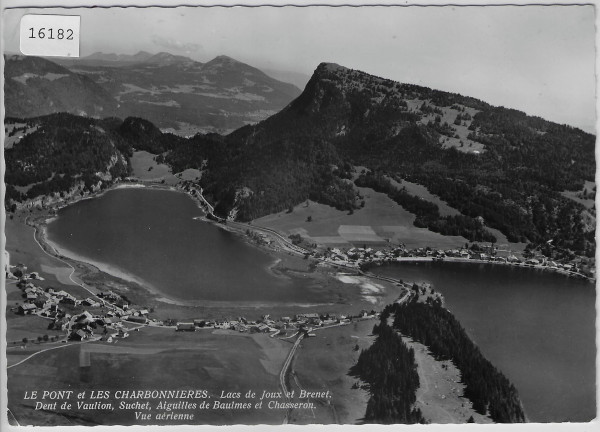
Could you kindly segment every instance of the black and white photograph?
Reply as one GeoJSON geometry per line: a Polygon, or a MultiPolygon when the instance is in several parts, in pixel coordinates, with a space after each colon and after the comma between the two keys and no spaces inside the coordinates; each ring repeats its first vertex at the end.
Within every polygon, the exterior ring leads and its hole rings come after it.
{"type": "Polygon", "coordinates": [[[596,4],[436,5],[411,4],[291,5],[152,5],[50,4],[29,8],[8,0],[2,3],[3,121],[2,358],[2,425],[16,431],[25,426],[338,425],[549,423],[594,425],[597,414],[596,281],[596,4]]]}

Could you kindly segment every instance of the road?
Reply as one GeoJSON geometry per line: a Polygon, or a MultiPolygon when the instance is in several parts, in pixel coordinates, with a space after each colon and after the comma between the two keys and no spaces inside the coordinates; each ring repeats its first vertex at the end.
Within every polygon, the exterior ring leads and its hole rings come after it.
{"type": "Polygon", "coordinates": [[[87,340],[75,343],[68,343],[62,344],[41,350],[34,353],[19,362],[9,366],[5,369],[9,369],[20,365],[37,355],[45,352],[58,349],[67,347],[96,341],[97,339],[87,339],[87,340]]]}
{"type": "Polygon", "coordinates": [[[244,223],[229,221],[226,223],[231,226],[236,227],[243,230],[246,229],[250,229],[268,234],[274,236],[277,241],[286,249],[292,252],[296,253],[300,255],[310,254],[312,252],[308,250],[299,246],[295,245],[285,237],[278,232],[269,228],[259,226],[248,223],[244,223]]]}
{"type": "MultiPolygon", "coordinates": [[[[302,340],[304,336],[304,333],[300,333],[297,339],[291,349],[284,363],[281,371],[279,375],[280,381],[280,385],[283,391],[283,394],[287,402],[290,399],[288,395],[289,393],[285,380],[286,380],[287,371],[292,361],[296,351],[302,340]]],[[[290,411],[289,409],[286,413],[283,424],[287,424],[290,411]]]]}
{"type": "Polygon", "coordinates": [[[69,278],[75,285],[79,286],[85,290],[105,306],[114,310],[118,311],[123,312],[123,310],[113,304],[98,296],[95,292],[91,290],[82,283],[76,281],[73,277],[76,271],[74,267],[68,262],[46,251],[42,244],[38,240],[36,236],[38,232],[37,225],[34,229],[33,238],[36,243],[44,253],[50,257],[59,261],[67,265],[71,269],[71,273],[69,274],[69,278]]]}
{"type": "Polygon", "coordinates": [[[34,240],[43,252],[50,257],[55,259],[65,264],[71,268],[71,272],[69,278],[74,284],[80,286],[103,303],[106,303],[101,297],[97,297],[96,293],[87,288],[84,284],[80,283],[73,279],[73,275],[75,274],[75,268],[69,263],[58,257],[47,252],[37,238],[36,235],[38,232],[38,228],[35,226],[33,236],[34,240]]]}

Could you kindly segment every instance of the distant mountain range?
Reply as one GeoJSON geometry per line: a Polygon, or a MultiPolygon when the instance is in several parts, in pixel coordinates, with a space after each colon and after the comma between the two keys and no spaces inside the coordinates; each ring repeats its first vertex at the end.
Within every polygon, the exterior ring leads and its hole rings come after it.
{"type": "MultiPolygon", "coordinates": [[[[91,136],[102,130],[126,158],[133,147],[160,155],[160,161],[169,164],[176,173],[192,167],[203,171],[200,183],[219,215],[248,220],[287,209],[309,199],[347,211],[360,211],[361,198],[355,186],[368,187],[383,193],[416,215],[415,224],[446,235],[461,235],[471,240],[495,241],[485,227],[497,229],[512,242],[529,242],[543,249],[547,255],[562,259],[573,254],[593,256],[595,249],[595,211],[564,195],[566,191],[584,191],[589,198],[596,191],[583,188],[595,178],[595,137],[578,129],[553,123],[515,110],[493,106],[473,98],[410,84],[403,84],[330,63],[320,63],[303,92],[278,113],[258,123],[244,126],[225,136],[215,134],[199,135],[186,139],[162,132],[149,120],[160,111],[135,111],[139,108],[170,97],[173,75],[186,84],[180,105],[193,87],[192,98],[199,92],[222,92],[225,101],[240,100],[230,96],[250,93],[231,90],[242,74],[249,82],[243,88],[275,93],[275,84],[255,69],[224,56],[207,63],[178,62],[168,65],[141,64],[116,68],[95,68],[96,82],[94,87],[119,96],[121,114],[125,105],[136,116],[123,121],[83,122],[91,136]],[[404,179],[424,186],[461,213],[455,216],[441,216],[437,206],[401,189],[404,179]],[[355,179],[354,166],[365,166],[365,172],[355,179]],[[267,81],[272,91],[264,91],[267,81]]],[[[19,150],[25,143],[29,152],[45,143],[47,134],[77,141],[66,126],[76,121],[57,116],[30,121],[20,128],[33,131],[7,151],[7,183],[22,186],[41,181],[31,159],[23,159],[19,150]]],[[[45,172],[57,186],[69,182],[54,168],[62,165],[44,159],[45,172]]],[[[18,191],[8,187],[7,195],[19,200],[18,191]]],[[[21,72],[16,81],[26,79],[21,72]]]]}
{"type": "Polygon", "coordinates": [[[227,133],[244,125],[260,121],[277,112],[301,93],[294,85],[278,81],[253,67],[225,56],[219,56],[207,63],[200,63],[186,57],[165,53],[151,54],[143,51],[133,55],[123,55],[96,53],[81,59],[48,60],[34,57],[6,56],[5,73],[10,85],[6,94],[7,115],[15,117],[33,117],[60,111],[97,117],[117,116],[121,118],[139,116],[148,119],[164,130],[187,136],[200,132],[212,132],[227,133]]]}
{"type": "Polygon", "coordinates": [[[156,54],[152,54],[145,51],[140,51],[134,55],[97,52],[85,57],[77,59],[58,58],[53,61],[66,67],[78,66],[107,67],[116,67],[129,66],[135,64],[154,64],[167,65],[179,62],[190,62],[194,61],[187,57],[174,55],[166,52],[161,52],[156,54]]]}
{"type": "Polygon", "coordinates": [[[112,95],[87,76],[75,73],[57,64],[38,57],[15,55],[7,55],[5,59],[4,77],[5,81],[5,112],[7,116],[27,118],[59,112],[67,112],[83,116],[100,117],[107,117],[116,115],[118,103],[112,95]]]}

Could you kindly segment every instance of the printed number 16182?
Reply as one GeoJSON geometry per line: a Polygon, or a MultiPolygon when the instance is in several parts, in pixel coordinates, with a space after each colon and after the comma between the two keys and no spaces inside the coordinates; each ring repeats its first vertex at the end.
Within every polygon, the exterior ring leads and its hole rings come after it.
{"type": "Polygon", "coordinates": [[[46,28],[42,27],[38,29],[32,27],[28,29],[30,33],[29,39],[47,39],[51,40],[55,39],[60,40],[65,39],[69,40],[73,40],[73,35],[74,33],[72,29],[52,28],[46,28]]]}

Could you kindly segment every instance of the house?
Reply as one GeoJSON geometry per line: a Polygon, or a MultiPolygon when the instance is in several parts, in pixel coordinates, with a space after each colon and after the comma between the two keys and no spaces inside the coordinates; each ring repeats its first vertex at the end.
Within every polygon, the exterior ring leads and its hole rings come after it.
{"type": "MultiPolygon", "coordinates": [[[[145,317],[137,316],[127,316],[127,321],[136,323],[145,324],[147,323],[147,319],[145,317]]],[[[192,324],[193,326],[193,323],[192,324]]]]}
{"type": "Polygon", "coordinates": [[[274,328],[279,329],[285,329],[287,324],[282,321],[278,321],[273,324],[273,326],[274,328]]]}
{"type": "Polygon", "coordinates": [[[47,305],[46,299],[44,298],[36,298],[33,302],[39,309],[44,308],[45,306],[49,306],[49,304],[47,305]]]}
{"type": "Polygon", "coordinates": [[[86,324],[94,321],[94,318],[92,314],[87,311],[85,311],[80,314],[79,315],[74,317],[74,321],[78,323],[86,324]]]}
{"type": "Polygon", "coordinates": [[[64,297],[60,299],[60,303],[64,304],[68,304],[75,305],[75,300],[74,298],[69,296],[70,297],[64,297]]]}
{"type": "Polygon", "coordinates": [[[195,331],[196,327],[193,322],[191,323],[177,323],[176,327],[176,331],[195,331]]]}
{"type": "Polygon", "coordinates": [[[81,303],[83,306],[96,307],[100,306],[100,303],[90,298],[85,298],[81,303]]]}
{"type": "Polygon", "coordinates": [[[110,318],[103,317],[99,317],[94,319],[96,324],[101,326],[104,327],[112,325],[112,319],[110,318]]]}
{"type": "Polygon", "coordinates": [[[263,333],[267,333],[272,330],[271,329],[270,327],[264,324],[259,324],[257,327],[259,332],[263,333]]]}
{"type": "Polygon", "coordinates": [[[196,327],[205,327],[206,325],[206,321],[203,319],[195,319],[193,322],[196,327]]]}
{"type": "Polygon", "coordinates": [[[299,314],[296,316],[298,320],[299,319],[303,319],[307,320],[314,319],[320,319],[319,314],[315,313],[307,313],[305,314],[299,314]]]}
{"type": "Polygon", "coordinates": [[[89,336],[84,330],[80,329],[73,332],[69,335],[69,339],[72,340],[83,340],[88,338],[89,336]]]}
{"type": "Polygon", "coordinates": [[[234,326],[234,330],[238,331],[239,332],[244,332],[248,331],[248,327],[244,324],[243,323],[239,323],[235,325],[234,326]]]}
{"type": "Polygon", "coordinates": [[[23,315],[30,314],[36,311],[38,307],[34,304],[30,303],[24,303],[18,307],[18,313],[23,315]]]}

